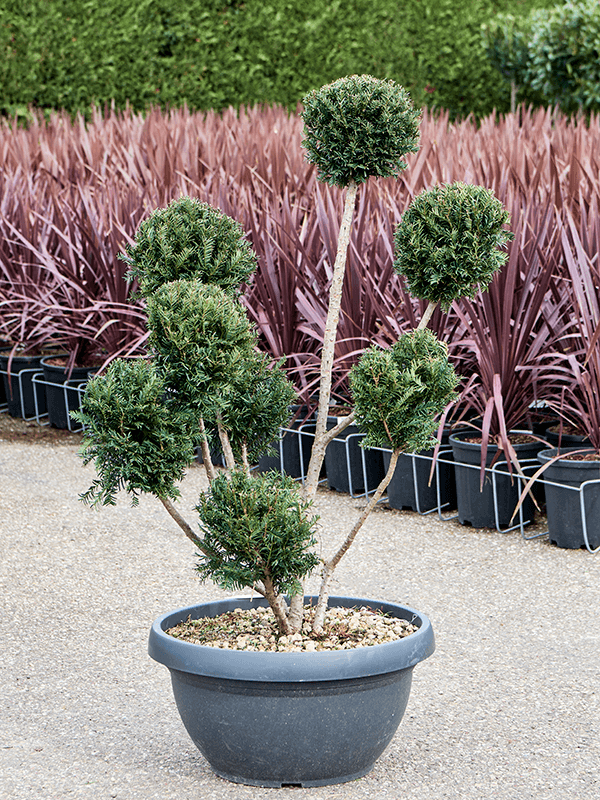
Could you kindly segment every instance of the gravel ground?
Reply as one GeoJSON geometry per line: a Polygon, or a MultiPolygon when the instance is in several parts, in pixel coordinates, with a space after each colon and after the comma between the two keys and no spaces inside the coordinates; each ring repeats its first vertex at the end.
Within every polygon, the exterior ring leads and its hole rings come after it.
{"type": "MultiPolygon", "coordinates": [[[[476,799],[595,800],[600,794],[600,718],[599,655],[600,559],[584,551],[563,551],[542,540],[524,541],[518,532],[501,534],[382,508],[373,514],[337,573],[337,592],[408,603],[429,615],[436,633],[437,653],[416,668],[407,713],[392,743],[368,776],[349,784],[315,789],[258,789],[229,783],[215,777],[182,728],[173,700],[167,670],[147,657],[146,644],[150,623],[163,611],[223,595],[218,589],[199,583],[193,571],[193,550],[154,498],[142,498],[138,509],[131,509],[124,497],[115,509],[89,510],[76,499],[94,477],[91,468],[83,469],[72,437],[49,437],[28,445],[20,436],[4,436],[0,427],[0,495],[2,623],[0,765],[1,799],[118,798],[126,800],[259,800],[276,797],[352,800],[407,800],[476,799]]],[[[318,496],[323,550],[329,553],[360,501],[325,491],[318,496]]],[[[205,480],[202,467],[190,469],[181,508],[191,508],[205,480]]]]}

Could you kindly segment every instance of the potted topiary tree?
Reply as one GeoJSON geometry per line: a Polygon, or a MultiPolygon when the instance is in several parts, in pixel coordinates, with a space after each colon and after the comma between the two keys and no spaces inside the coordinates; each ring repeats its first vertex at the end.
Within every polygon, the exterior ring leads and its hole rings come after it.
{"type": "Polygon", "coordinates": [[[361,599],[328,597],[332,574],[387,486],[400,451],[427,447],[437,426],[435,418],[455,396],[456,376],[448,361],[446,346],[423,328],[404,335],[391,349],[369,348],[353,371],[351,381],[357,408],[328,432],[326,424],[340,293],[356,186],[372,175],[392,175],[404,166],[403,155],[416,147],[418,118],[404,90],[392,82],[354,75],[311,94],[305,101],[306,149],[324,178],[348,187],[323,352],[318,416],[308,475],[302,490],[291,478],[274,473],[254,474],[250,468],[287,419],[294,392],[279,364],[269,365],[256,348],[256,336],[239,301],[239,287],[255,266],[254,255],[237,223],[216,210],[185,197],[154,213],[141,226],[126,256],[148,304],[149,359],[113,362],[105,374],[90,381],[78,419],[85,427],[84,460],[94,460],[98,476],[84,498],[93,503],[113,503],[116,491],[154,493],[198,550],[198,572],[226,589],[251,588],[255,597],[220,601],[172,611],[155,621],[150,635],[149,654],[170,669],[176,702],[186,728],[217,774],[234,781],[266,786],[331,784],[365,775],[393,736],[406,706],[413,667],[434,651],[433,633],[426,616],[407,607],[361,599]],[[393,447],[390,469],[353,527],[332,556],[322,562],[315,553],[317,515],[312,511],[326,445],[356,419],[367,434],[366,443],[393,447]],[[196,505],[200,527],[191,525],[176,506],[177,482],[191,462],[195,445],[201,446],[210,487],[196,505]],[[305,598],[302,580],[321,565],[322,583],[319,597],[305,598]],[[210,444],[219,439],[227,469],[218,472],[210,463],[210,444]],[[223,641],[232,627],[235,639],[223,641]]]}

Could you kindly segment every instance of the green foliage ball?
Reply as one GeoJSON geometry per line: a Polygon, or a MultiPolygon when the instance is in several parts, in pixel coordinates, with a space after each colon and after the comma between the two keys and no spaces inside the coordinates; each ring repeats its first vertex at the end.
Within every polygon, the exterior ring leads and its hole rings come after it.
{"type": "Polygon", "coordinates": [[[257,265],[256,256],[239,223],[218,210],[193,198],[185,196],[171,202],[167,207],[158,209],[139,225],[135,238],[135,245],[128,245],[123,260],[131,267],[127,277],[138,279],[141,294],[146,297],[150,296],[163,284],[181,279],[196,280],[221,287],[224,291],[233,292],[252,275],[257,265]]]}
{"type": "Polygon", "coordinates": [[[82,402],[82,410],[72,414],[84,427],[84,440],[81,454],[85,464],[94,460],[98,477],[81,499],[94,504],[115,504],[115,494],[122,488],[130,493],[135,505],[138,493],[151,493],[159,497],[174,498],[180,495],[175,483],[183,477],[184,469],[192,463],[195,457],[195,443],[189,416],[170,401],[163,381],[152,363],[139,359],[135,360],[117,360],[111,363],[106,373],[89,381],[82,402]]]}
{"type": "Polygon", "coordinates": [[[179,280],[161,286],[148,300],[148,325],[150,332],[148,343],[167,386],[176,393],[180,401],[195,409],[208,419],[215,418],[224,395],[231,391],[231,387],[248,356],[256,345],[256,335],[240,303],[218,287],[193,281],[179,280]]]}
{"type": "Polygon", "coordinates": [[[347,186],[353,181],[358,184],[365,182],[370,176],[381,177],[397,176],[406,166],[405,154],[418,151],[420,111],[414,109],[407,91],[392,80],[380,80],[368,75],[353,75],[333,82],[309,93],[303,98],[304,141],[307,160],[317,166],[319,179],[332,185],[347,186]]]}
{"type": "Polygon", "coordinates": [[[366,350],[357,365],[350,372],[350,382],[358,425],[366,434],[361,446],[399,448],[404,452],[415,452],[434,446],[436,441],[432,436],[437,428],[436,418],[457,396],[455,389],[459,381],[448,359],[447,348],[428,328],[405,334],[389,349],[374,346],[366,350]]]}
{"type": "Polygon", "coordinates": [[[419,298],[439,302],[446,310],[454,300],[464,296],[473,297],[478,288],[484,290],[508,257],[500,249],[514,236],[504,228],[509,221],[509,215],[492,191],[480,186],[457,182],[433,187],[420,193],[408,207],[395,231],[395,270],[405,277],[411,294],[419,298]]]}
{"type": "Polygon", "coordinates": [[[301,500],[296,482],[290,477],[272,473],[250,477],[240,470],[231,472],[230,479],[222,473],[212,481],[209,492],[201,496],[197,508],[201,525],[203,553],[197,569],[203,579],[209,578],[225,589],[240,589],[270,578],[277,593],[297,594],[302,591],[300,580],[317,566],[319,559],[310,549],[316,544],[314,530],[318,517],[309,515],[310,504],[301,500]]]}
{"type": "Polygon", "coordinates": [[[269,450],[271,443],[279,436],[279,428],[287,424],[290,417],[290,405],[298,398],[293,385],[287,378],[283,369],[283,360],[272,365],[267,354],[251,351],[242,362],[220,411],[223,424],[228,431],[233,451],[239,462],[244,446],[250,463],[254,464],[269,450]]]}

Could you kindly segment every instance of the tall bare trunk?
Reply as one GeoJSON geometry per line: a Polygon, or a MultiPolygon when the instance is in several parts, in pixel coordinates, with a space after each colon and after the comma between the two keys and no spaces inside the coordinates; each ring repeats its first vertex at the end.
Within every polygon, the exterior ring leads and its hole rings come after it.
{"type": "Polygon", "coordinates": [[[434,311],[438,304],[438,301],[430,300],[416,329],[414,330],[421,330],[427,327],[427,325],[432,316],[434,311]]]}
{"type": "Polygon", "coordinates": [[[347,188],[343,214],[338,239],[338,244],[330,292],[328,311],[321,358],[321,377],[319,391],[319,402],[314,443],[304,488],[304,495],[309,500],[315,498],[321,468],[325,454],[326,444],[325,438],[327,417],[331,390],[334,353],[341,303],[351,224],[356,200],[357,184],[352,181],[347,188]]]}

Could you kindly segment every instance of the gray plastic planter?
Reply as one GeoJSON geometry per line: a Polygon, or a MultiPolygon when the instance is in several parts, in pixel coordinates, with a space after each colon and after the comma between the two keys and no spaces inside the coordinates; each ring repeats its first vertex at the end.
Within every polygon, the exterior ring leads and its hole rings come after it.
{"type": "Polygon", "coordinates": [[[149,640],[149,656],[169,668],[177,707],[189,735],[217,775],[234,782],[267,787],[298,786],[307,787],[341,783],[363,776],[369,771],[397,731],[409,697],[413,667],[433,653],[435,648],[433,631],[427,617],[408,607],[358,598],[331,597],[330,606],[368,606],[410,620],[420,628],[416,633],[395,642],[348,650],[306,653],[268,653],[224,650],[187,643],[169,636],[164,631],[188,618],[213,617],[230,610],[267,604],[263,599],[234,598],[180,609],[161,616],[152,627],[149,640]]]}

